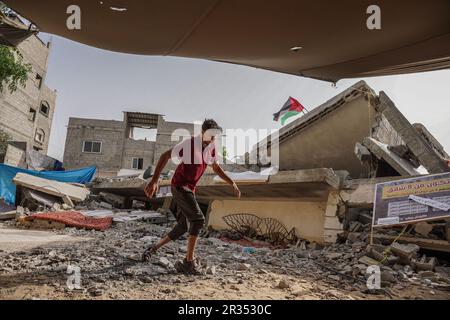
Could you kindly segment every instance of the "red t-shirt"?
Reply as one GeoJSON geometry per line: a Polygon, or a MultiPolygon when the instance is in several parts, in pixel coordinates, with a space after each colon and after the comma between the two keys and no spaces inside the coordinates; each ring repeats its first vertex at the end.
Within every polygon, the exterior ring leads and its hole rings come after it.
{"type": "Polygon", "coordinates": [[[172,156],[172,160],[177,160],[173,158],[178,158],[179,162],[181,160],[176,170],[172,179],[172,186],[181,187],[186,187],[195,192],[196,187],[198,182],[204,173],[207,167],[215,162],[215,147],[214,143],[210,143],[205,149],[202,145],[201,137],[192,137],[191,139],[187,139],[182,142],[173,148],[172,156]]]}

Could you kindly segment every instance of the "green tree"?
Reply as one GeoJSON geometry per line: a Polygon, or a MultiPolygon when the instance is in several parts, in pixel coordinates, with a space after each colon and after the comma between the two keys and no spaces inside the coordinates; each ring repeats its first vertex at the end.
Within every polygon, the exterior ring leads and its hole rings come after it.
{"type": "Polygon", "coordinates": [[[5,155],[7,150],[8,142],[10,140],[10,136],[2,130],[0,128],[0,155],[5,155]]]}
{"type": "MultiPolygon", "coordinates": [[[[8,88],[11,93],[15,92],[19,86],[25,87],[28,79],[28,74],[31,72],[32,68],[30,64],[24,62],[22,54],[16,48],[10,47],[4,45],[0,45],[0,92],[2,92],[5,86],[8,88]]],[[[0,9],[1,13],[6,13],[10,10],[0,1],[0,9]]]]}

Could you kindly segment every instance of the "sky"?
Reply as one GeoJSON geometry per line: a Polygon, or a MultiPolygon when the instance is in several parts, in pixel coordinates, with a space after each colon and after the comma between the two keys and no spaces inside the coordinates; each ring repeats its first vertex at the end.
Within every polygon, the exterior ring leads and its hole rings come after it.
{"type": "MultiPolygon", "coordinates": [[[[280,109],[289,96],[296,98],[309,110],[313,109],[355,83],[361,79],[347,79],[339,81],[336,87],[327,82],[262,70],[249,67],[201,60],[170,57],[140,56],[110,52],[80,44],[60,37],[42,34],[43,40],[51,39],[53,45],[49,59],[46,83],[50,88],[57,90],[57,99],[49,145],[49,155],[62,161],[69,117],[94,118],[109,120],[122,120],[124,111],[133,111],[164,114],[167,121],[188,122],[201,121],[207,118],[214,118],[224,129],[278,129],[282,126],[273,120],[272,114],[280,109]]],[[[450,144],[450,70],[406,75],[369,78],[364,79],[376,92],[385,91],[411,123],[422,122],[449,152],[450,144]]]]}

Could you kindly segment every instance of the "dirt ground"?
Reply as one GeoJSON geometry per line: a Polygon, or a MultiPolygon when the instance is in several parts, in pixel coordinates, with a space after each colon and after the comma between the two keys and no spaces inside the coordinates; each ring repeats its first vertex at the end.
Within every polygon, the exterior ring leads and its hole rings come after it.
{"type": "MultiPolygon", "coordinates": [[[[235,260],[243,258],[231,252],[238,252],[239,248],[226,245],[212,246],[212,240],[201,239],[199,246],[199,257],[213,262],[216,271],[200,276],[188,276],[177,274],[170,265],[163,267],[167,260],[171,263],[183,256],[184,240],[172,244],[147,263],[132,260],[130,254],[139,253],[146,244],[141,235],[150,234],[158,236],[166,231],[162,229],[144,229],[140,226],[132,229],[113,230],[108,234],[93,232],[72,230],[68,236],[71,241],[59,241],[47,243],[39,243],[34,247],[18,242],[16,251],[10,244],[7,251],[0,240],[0,299],[28,300],[53,299],[92,299],[96,300],[125,299],[177,300],[181,299],[208,300],[212,299],[229,300],[252,299],[267,300],[324,300],[395,299],[450,299],[450,293],[411,283],[392,284],[384,291],[369,294],[363,283],[352,281],[345,278],[339,281],[330,278],[330,274],[323,270],[311,268],[310,262],[303,259],[301,263],[281,265],[267,259],[272,253],[264,254],[265,260],[251,257],[243,263],[235,260]],[[67,284],[70,276],[67,272],[67,266],[73,264],[80,265],[81,289],[70,290],[67,284]],[[123,239],[116,242],[117,238],[112,239],[114,235],[124,235],[123,239]]],[[[0,233],[18,232],[8,226],[0,229],[0,233]]],[[[282,259],[287,259],[289,252],[281,252],[276,253],[282,259]]]]}

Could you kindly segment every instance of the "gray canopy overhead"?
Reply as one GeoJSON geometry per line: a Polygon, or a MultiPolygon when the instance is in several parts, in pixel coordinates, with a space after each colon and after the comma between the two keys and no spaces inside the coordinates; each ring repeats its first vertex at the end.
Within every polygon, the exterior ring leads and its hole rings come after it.
{"type": "Polygon", "coordinates": [[[450,0],[379,0],[375,2],[381,9],[381,30],[369,30],[366,25],[367,9],[374,0],[343,0],[339,1],[317,0],[81,0],[4,0],[10,7],[35,24],[43,31],[96,47],[120,52],[149,55],[164,55],[197,58],[250,66],[280,72],[335,82],[342,78],[386,75],[444,69],[450,67],[450,0]],[[66,24],[68,7],[75,4],[81,8],[81,30],[69,30],[66,24]],[[291,48],[302,47],[294,53],[291,48]]]}
{"type": "Polygon", "coordinates": [[[15,47],[20,43],[30,36],[36,33],[38,31],[27,28],[23,25],[17,17],[13,16],[8,16],[1,12],[0,13],[0,45],[4,45],[8,46],[15,47]]]}

